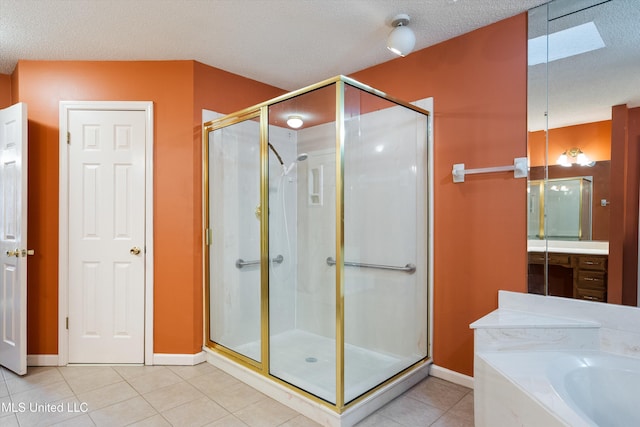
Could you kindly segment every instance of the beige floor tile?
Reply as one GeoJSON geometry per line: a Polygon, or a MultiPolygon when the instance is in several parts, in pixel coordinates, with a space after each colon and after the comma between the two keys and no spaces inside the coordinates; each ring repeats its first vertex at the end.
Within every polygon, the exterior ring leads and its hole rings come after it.
{"type": "Polygon", "coordinates": [[[209,396],[213,400],[232,413],[237,411],[243,408],[267,398],[268,397],[253,388],[243,383],[238,383],[221,389],[214,394],[209,396]]]}
{"type": "Polygon", "coordinates": [[[280,425],[283,427],[321,427],[321,425],[310,419],[302,415],[299,415],[294,418],[280,425]]]}
{"type": "Polygon", "coordinates": [[[157,414],[156,410],[140,396],[132,398],[89,413],[90,416],[97,426],[102,426],[113,427],[126,425],[143,420],[157,414]]]}
{"type": "Polygon", "coordinates": [[[183,381],[181,378],[170,370],[165,368],[166,369],[159,369],[150,371],[144,374],[127,380],[127,381],[138,393],[143,394],[170,385],[183,381]]]}
{"type": "Polygon", "coordinates": [[[407,427],[424,426],[428,426],[434,422],[443,415],[445,411],[430,405],[424,403],[404,395],[402,395],[389,403],[379,410],[380,415],[390,419],[402,425],[407,427]]]}
{"type": "Polygon", "coordinates": [[[463,417],[473,424],[474,416],[474,398],[473,393],[467,393],[464,397],[449,410],[448,413],[454,414],[459,417],[463,417]]]}
{"type": "Polygon", "coordinates": [[[108,385],[88,392],[77,394],[78,399],[82,402],[86,403],[89,411],[94,411],[137,396],[138,394],[128,383],[122,380],[118,383],[108,385]]]}
{"type": "Polygon", "coordinates": [[[6,416],[2,416],[0,419],[0,425],[3,427],[19,427],[18,421],[16,415],[16,414],[11,413],[6,416]]]}
{"type": "Polygon", "coordinates": [[[206,397],[201,398],[171,409],[163,412],[162,414],[172,425],[182,427],[201,426],[213,422],[229,415],[227,411],[219,405],[206,397]]]}
{"type": "Polygon", "coordinates": [[[359,422],[355,427],[406,427],[396,422],[384,416],[379,413],[374,413],[359,422]]]}
{"type": "Polygon", "coordinates": [[[229,415],[222,418],[211,423],[205,425],[204,427],[247,427],[247,425],[236,417],[232,415],[229,415]]]}
{"type": "Polygon", "coordinates": [[[26,410],[17,414],[20,427],[41,426],[48,426],[58,424],[63,424],[67,421],[83,415],[82,408],[79,401],[74,397],[43,403],[38,403],[32,402],[32,405],[27,405],[26,410]]]}
{"type": "Polygon", "coordinates": [[[28,372],[27,375],[21,377],[11,373],[10,378],[6,380],[6,385],[11,395],[18,393],[23,392],[36,387],[40,387],[62,381],[64,381],[64,377],[60,373],[58,369],[54,367],[45,367],[43,368],[28,368],[28,372]]]}
{"type": "Polygon", "coordinates": [[[469,420],[468,417],[458,415],[454,413],[447,412],[434,423],[433,422],[432,427],[474,427],[473,419],[469,420]]]}
{"type": "Polygon", "coordinates": [[[53,371],[58,371],[58,367],[46,366],[37,366],[33,367],[28,365],[27,370],[27,375],[19,375],[10,370],[3,368],[2,372],[6,382],[7,381],[18,378],[24,378],[27,376],[33,376],[44,372],[53,371]]]}
{"type": "Polygon", "coordinates": [[[265,399],[260,401],[235,412],[234,415],[247,424],[252,427],[271,427],[278,426],[294,418],[299,415],[297,412],[279,403],[272,399],[265,399]]]}
{"type": "Polygon", "coordinates": [[[7,396],[9,396],[9,391],[5,382],[4,381],[0,381],[0,398],[7,396]]]}
{"type": "Polygon", "coordinates": [[[465,387],[447,382],[441,379],[433,377],[428,377],[408,391],[405,395],[413,398],[422,402],[438,408],[444,411],[448,410],[462,399],[470,390],[465,387]]]}
{"type": "Polygon", "coordinates": [[[143,396],[159,413],[175,407],[203,397],[206,397],[192,385],[184,381],[160,388],[145,394],[143,396]]]}
{"type": "Polygon", "coordinates": [[[60,423],[52,424],[52,427],[91,427],[95,426],[93,421],[88,414],[84,414],[73,418],[61,421],[60,423]]]}
{"type": "Polygon", "coordinates": [[[173,427],[162,415],[159,414],[143,420],[129,425],[129,427],[173,427]]]}
{"type": "Polygon", "coordinates": [[[12,394],[11,398],[15,405],[22,403],[28,406],[33,405],[44,405],[66,398],[74,397],[74,393],[66,382],[63,380],[57,382],[37,387],[29,388],[28,390],[18,393],[12,394]]]}
{"type": "Polygon", "coordinates": [[[110,366],[87,366],[69,365],[67,366],[58,367],[58,369],[65,379],[79,378],[79,377],[99,375],[107,371],[111,371],[115,372],[114,368],[110,366]]]}
{"type": "Polygon", "coordinates": [[[61,371],[67,382],[76,394],[82,393],[100,388],[104,386],[120,382],[124,379],[111,367],[79,367],[71,371],[67,369],[62,368],[61,371]]]}
{"type": "Polygon", "coordinates": [[[241,383],[241,381],[226,373],[220,370],[218,370],[209,374],[192,378],[187,381],[209,397],[214,397],[222,391],[241,383]]]}
{"type": "Polygon", "coordinates": [[[129,380],[140,376],[152,373],[158,371],[166,370],[169,369],[165,366],[147,366],[142,365],[138,366],[116,366],[112,368],[121,375],[125,380],[129,380]]]}
{"type": "MultiPolygon", "coordinates": [[[[7,396],[0,397],[0,418],[8,417],[14,415],[14,413],[18,408],[12,404],[11,397],[7,395],[7,396]]],[[[0,426],[2,423],[0,420],[0,426]]]]}
{"type": "MultiPolygon", "coordinates": [[[[317,427],[318,424],[250,387],[208,363],[193,366],[152,366],[30,367],[28,375],[22,377],[0,368],[0,403],[6,411],[0,413],[0,427],[50,425],[69,427],[133,425],[139,427],[196,426],[223,427],[317,427]],[[11,413],[12,403],[55,405],[62,403],[75,405],[76,411],[51,412],[27,409],[20,413],[11,413]],[[78,408],[86,408],[90,413],[81,413],[78,408]]],[[[401,396],[360,422],[357,427],[411,427],[422,426],[445,427],[473,427],[473,391],[437,378],[429,377],[401,396]]]]}
{"type": "Polygon", "coordinates": [[[184,379],[190,379],[199,376],[205,375],[220,370],[209,363],[204,362],[197,365],[191,366],[168,366],[168,368],[178,375],[184,379]]]}

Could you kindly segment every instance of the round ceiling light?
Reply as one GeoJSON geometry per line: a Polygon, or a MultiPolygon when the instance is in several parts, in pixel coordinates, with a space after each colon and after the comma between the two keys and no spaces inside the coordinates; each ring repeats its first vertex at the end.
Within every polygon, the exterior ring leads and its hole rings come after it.
{"type": "Polygon", "coordinates": [[[299,128],[303,125],[303,121],[301,116],[297,115],[290,115],[287,120],[287,125],[290,127],[294,129],[298,129],[299,128]]]}
{"type": "Polygon", "coordinates": [[[409,54],[415,46],[416,41],[414,32],[407,26],[410,20],[409,14],[399,14],[394,17],[391,24],[394,28],[389,35],[387,39],[387,48],[392,52],[403,57],[409,54]]]}

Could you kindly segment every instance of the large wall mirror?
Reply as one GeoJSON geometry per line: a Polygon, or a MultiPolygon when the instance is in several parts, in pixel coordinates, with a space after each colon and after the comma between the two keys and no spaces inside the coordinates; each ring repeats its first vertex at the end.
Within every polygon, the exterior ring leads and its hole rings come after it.
{"type": "Polygon", "coordinates": [[[640,0],[554,0],[529,12],[528,133],[529,178],[528,185],[528,292],[638,306],[638,239],[640,176],[640,29],[640,0]]]}

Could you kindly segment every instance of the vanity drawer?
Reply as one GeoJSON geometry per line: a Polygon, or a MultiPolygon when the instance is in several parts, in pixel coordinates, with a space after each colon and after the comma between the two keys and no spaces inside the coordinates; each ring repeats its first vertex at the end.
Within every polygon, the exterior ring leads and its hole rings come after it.
{"type": "Polygon", "coordinates": [[[545,264],[546,260],[546,253],[542,252],[529,252],[528,255],[528,262],[531,264],[545,264]]]}
{"type": "Polygon", "coordinates": [[[580,269],[593,270],[606,271],[607,267],[607,257],[597,256],[579,256],[578,259],[578,266],[580,269]]]}
{"type": "Polygon", "coordinates": [[[578,288],[576,298],[579,299],[602,302],[606,302],[606,291],[602,290],[584,289],[578,288]]]}
{"type": "Polygon", "coordinates": [[[552,265],[561,265],[570,266],[571,264],[571,257],[569,254],[553,253],[549,253],[549,264],[552,265]]]}
{"type": "Polygon", "coordinates": [[[581,270],[578,273],[578,288],[585,289],[583,288],[591,289],[606,290],[606,273],[597,271],[581,270]]]}

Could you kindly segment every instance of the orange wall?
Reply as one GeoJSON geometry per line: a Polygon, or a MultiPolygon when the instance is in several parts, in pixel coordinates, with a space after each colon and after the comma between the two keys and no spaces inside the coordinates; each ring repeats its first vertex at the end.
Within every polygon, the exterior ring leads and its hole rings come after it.
{"type": "Polygon", "coordinates": [[[280,94],[281,90],[189,61],[79,62],[21,61],[14,73],[14,82],[18,82],[13,102],[27,102],[29,111],[29,177],[31,190],[29,196],[29,247],[35,249],[37,255],[30,259],[28,271],[29,283],[28,308],[28,354],[57,354],[58,278],[58,164],[59,100],[133,100],[154,102],[154,128],[155,142],[154,165],[154,241],[155,245],[154,294],[154,353],[195,353],[200,351],[202,342],[201,175],[200,157],[201,143],[198,123],[202,98],[195,104],[196,80],[210,79],[203,91],[213,99],[205,106],[218,111],[233,111],[240,105],[250,105],[280,94]],[[221,95],[213,97],[212,90],[225,87],[221,95]]]}
{"type": "Polygon", "coordinates": [[[453,184],[451,172],[454,163],[463,163],[470,168],[510,165],[515,157],[526,157],[527,136],[526,119],[527,92],[527,14],[517,16],[389,62],[355,73],[353,77],[398,98],[411,101],[434,96],[434,195],[435,201],[434,314],[433,359],[437,365],[468,375],[473,374],[473,335],[468,325],[497,307],[497,291],[501,289],[526,292],[526,179],[514,179],[512,174],[504,173],[468,176],[465,183],[453,184]]]}
{"type": "MultiPolygon", "coordinates": [[[[549,130],[549,148],[548,146],[549,165],[554,164],[559,156],[565,151],[575,147],[580,148],[592,161],[611,160],[611,120],[602,121],[552,129],[549,130]]],[[[545,165],[545,131],[529,132],[528,156],[530,167],[545,165]]]]}
{"type": "Polygon", "coordinates": [[[9,75],[0,74],[0,108],[5,108],[11,105],[11,76],[9,75]]]}

